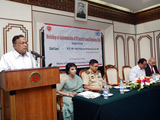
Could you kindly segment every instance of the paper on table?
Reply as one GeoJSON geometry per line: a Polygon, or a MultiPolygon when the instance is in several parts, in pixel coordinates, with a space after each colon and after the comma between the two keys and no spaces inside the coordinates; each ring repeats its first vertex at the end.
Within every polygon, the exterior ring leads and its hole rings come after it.
{"type": "Polygon", "coordinates": [[[119,89],[121,87],[117,86],[114,86],[114,88],[119,89]]]}
{"type": "MultiPolygon", "coordinates": [[[[125,88],[129,88],[131,86],[127,85],[125,86],[123,87],[125,88]]],[[[114,88],[119,89],[121,87],[117,86],[114,86],[114,88]]]]}
{"type": "MultiPolygon", "coordinates": [[[[113,94],[112,93],[108,93],[108,96],[113,96],[113,94]]],[[[105,95],[103,94],[102,94],[103,96],[105,95]]]]}
{"type": "MultiPolygon", "coordinates": [[[[129,89],[125,89],[122,91],[126,92],[131,91],[129,89]]],[[[120,89],[120,91],[121,91],[121,90],[120,89]]]]}
{"type": "Polygon", "coordinates": [[[89,91],[84,91],[86,92],[82,92],[77,95],[80,96],[90,99],[88,98],[93,98],[91,99],[99,97],[101,94],[99,93],[97,93],[89,91]]]}

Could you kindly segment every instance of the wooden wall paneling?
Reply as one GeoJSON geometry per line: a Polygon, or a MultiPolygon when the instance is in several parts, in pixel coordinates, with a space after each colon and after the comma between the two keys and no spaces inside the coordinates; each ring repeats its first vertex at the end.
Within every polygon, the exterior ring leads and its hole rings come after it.
{"type": "MultiPolygon", "coordinates": [[[[91,16],[107,19],[116,21],[123,22],[131,24],[136,24],[133,22],[135,22],[133,18],[134,18],[134,14],[129,12],[122,11],[117,9],[102,5],[98,4],[88,1],[88,15],[91,16]]],[[[49,8],[60,10],[66,11],[69,12],[74,12],[74,1],[76,0],[45,0],[47,1],[43,0],[10,0],[12,1],[28,4],[38,6],[49,8]]]]}
{"type": "MultiPolygon", "coordinates": [[[[123,11],[113,8],[103,5],[88,1],[89,5],[88,3],[88,15],[91,16],[108,19],[111,20],[127,23],[132,24],[138,24],[147,22],[155,20],[160,19],[160,6],[155,8],[149,9],[151,10],[146,10],[141,12],[135,13],[131,13],[123,11]]],[[[11,0],[9,1],[13,1],[27,4],[32,5],[44,7],[61,10],[69,12],[74,12],[74,0],[11,0]]]]}
{"type": "Polygon", "coordinates": [[[155,20],[160,19],[160,6],[149,10],[143,11],[135,14],[136,24],[137,24],[143,23],[155,20]]]}

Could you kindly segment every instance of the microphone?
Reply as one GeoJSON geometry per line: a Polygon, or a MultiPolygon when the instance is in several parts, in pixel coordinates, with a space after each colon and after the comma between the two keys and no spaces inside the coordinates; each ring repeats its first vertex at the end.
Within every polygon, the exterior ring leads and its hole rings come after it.
{"type": "Polygon", "coordinates": [[[44,59],[45,59],[45,57],[34,51],[32,51],[30,52],[34,55],[38,58],[38,57],[44,59]]]}
{"type": "Polygon", "coordinates": [[[50,67],[52,66],[52,63],[51,63],[47,66],[50,67]]]}

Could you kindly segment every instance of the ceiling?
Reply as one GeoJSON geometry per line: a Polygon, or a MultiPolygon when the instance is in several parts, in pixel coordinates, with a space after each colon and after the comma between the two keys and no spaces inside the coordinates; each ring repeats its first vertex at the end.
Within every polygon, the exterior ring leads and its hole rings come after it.
{"type": "Polygon", "coordinates": [[[155,7],[160,6],[160,0],[93,0],[91,1],[97,2],[101,2],[101,4],[103,4],[113,7],[124,10],[126,9],[127,10],[128,8],[128,11],[137,12],[142,11],[142,10],[147,8],[150,7],[155,7]]]}

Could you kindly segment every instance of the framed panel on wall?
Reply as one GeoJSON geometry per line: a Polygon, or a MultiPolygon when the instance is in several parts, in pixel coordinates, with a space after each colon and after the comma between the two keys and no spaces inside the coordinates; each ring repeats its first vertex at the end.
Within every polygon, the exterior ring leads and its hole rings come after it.
{"type": "Polygon", "coordinates": [[[75,0],[75,20],[83,21],[87,21],[88,17],[88,2],[81,1],[77,0],[75,0]]]}

